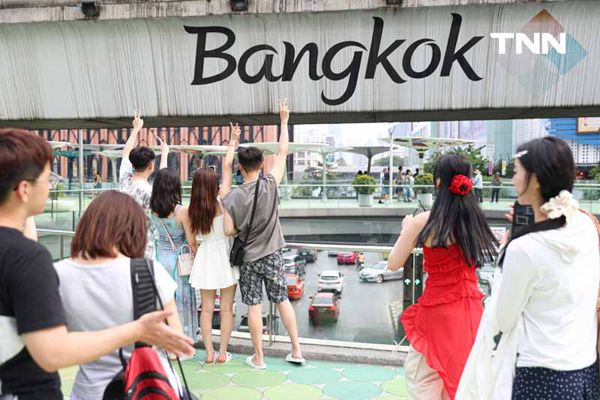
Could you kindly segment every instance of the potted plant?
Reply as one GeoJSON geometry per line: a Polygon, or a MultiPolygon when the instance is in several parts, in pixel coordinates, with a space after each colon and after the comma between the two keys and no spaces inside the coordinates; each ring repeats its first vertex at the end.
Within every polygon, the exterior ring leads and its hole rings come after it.
{"type": "Polygon", "coordinates": [[[415,191],[417,199],[420,200],[424,207],[429,208],[431,207],[433,202],[432,193],[433,189],[429,187],[422,187],[425,186],[431,186],[434,184],[433,179],[433,175],[430,173],[423,173],[418,175],[415,179],[415,191]]]}
{"type": "Polygon", "coordinates": [[[358,201],[360,207],[368,207],[372,206],[373,202],[373,194],[375,191],[377,184],[377,180],[369,175],[358,175],[354,177],[352,184],[354,188],[358,194],[358,201]]]}

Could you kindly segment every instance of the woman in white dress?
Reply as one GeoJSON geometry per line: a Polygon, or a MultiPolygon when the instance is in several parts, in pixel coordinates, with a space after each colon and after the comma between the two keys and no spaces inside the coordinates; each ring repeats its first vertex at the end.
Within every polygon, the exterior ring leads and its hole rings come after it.
{"type": "Polygon", "coordinates": [[[189,229],[185,231],[191,233],[192,237],[188,237],[188,241],[196,253],[190,279],[191,286],[200,290],[202,307],[200,319],[200,328],[206,351],[205,363],[227,363],[231,358],[231,354],[227,352],[228,345],[233,327],[233,304],[239,273],[238,268],[232,268],[229,259],[232,239],[224,233],[223,220],[224,216],[220,198],[231,190],[232,174],[232,166],[235,148],[239,138],[239,126],[232,126],[228,152],[224,161],[222,175],[223,182],[219,190],[217,173],[213,169],[207,168],[201,168],[196,171],[193,178],[190,204],[188,211],[189,229]],[[212,341],[212,319],[217,289],[220,293],[220,341],[219,352],[215,354],[212,341]]]}

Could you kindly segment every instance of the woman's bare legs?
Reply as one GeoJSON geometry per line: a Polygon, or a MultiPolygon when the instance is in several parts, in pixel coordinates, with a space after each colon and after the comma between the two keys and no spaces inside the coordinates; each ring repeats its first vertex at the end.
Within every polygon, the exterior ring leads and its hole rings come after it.
{"type": "Polygon", "coordinates": [[[237,285],[233,285],[227,288],[220,289],[220,312],[221,316],[220,325],[221,334],[220,338],[219,355],[217,362],[222,363],[227,360],[227,349],[233,328],[233,304],[237,285]]]}
{"type": "Polygon", "coordinates": [[[200,322],[201,332],[206,352],[205,363],[213,363],[215,355],[212,339],[212,321],[216,294],[216,290],[200,289],[201,295],[201,311],[200,322]]]}

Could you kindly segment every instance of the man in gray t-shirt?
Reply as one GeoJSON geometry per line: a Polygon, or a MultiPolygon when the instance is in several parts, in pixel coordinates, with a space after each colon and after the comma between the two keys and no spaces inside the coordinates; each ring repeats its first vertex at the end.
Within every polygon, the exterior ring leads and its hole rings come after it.
{"type": "Polygon", "coordinates": [[[238,160],[244,183],[224,197],[222,201],[225,211],[224,218],[225,232],[229,235],[240,235],[241,240],[245,240],[249,225],[257,181],[260,180],[256,211],[245,249],[244,261],[240,268],[240,289],[243,302],[248,305],[248,322],[254,345],[255,354],[247,358],[246,363],[256,369],[266,369],[262,347],[262,305],[263,283],[270,301],[276,304],[291,340],[292,351],[286,358],[287,362],[304,363],[299,343],[295,313],[288,299],[283,260],[281,250],[285,244],[277,211],[278,201],[277,189],[285,171],[285,165],[288,152],[288,123],[289,111],[284,100],[280,105],[281,131],[279,147],[272,170],[264,177],[259,177],[263,161],[262,151],[255,147],[247,147],[238,149],[238,160]]]}
{"type": "MultiPolygon", "coordinates": [[[[284,239],[277,211],[278,202],[278,183],[271,173],[261,179],[257,201],[257,205],[251,231],[246,242],[244,258],[244,262],[252,262],[281,250],[285,245],[284,239]]],[[[248,232],[256,185],[256,181],[244,183],[224,197],[222,201],[232,219],[232,221],[240,236],[244,241],[248,232]]]]}

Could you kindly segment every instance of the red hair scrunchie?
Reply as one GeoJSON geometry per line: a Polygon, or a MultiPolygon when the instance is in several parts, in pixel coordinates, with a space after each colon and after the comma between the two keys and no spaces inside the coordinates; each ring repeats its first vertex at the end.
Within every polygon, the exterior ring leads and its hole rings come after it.
{"type": "Polygon", "coordinates": [[[464,175],[455,175],[452,179],[449,189],[454,195],[464,196],[468,195],[471,191],[473,184],[472,180],[468,177],[464,175]]]}

